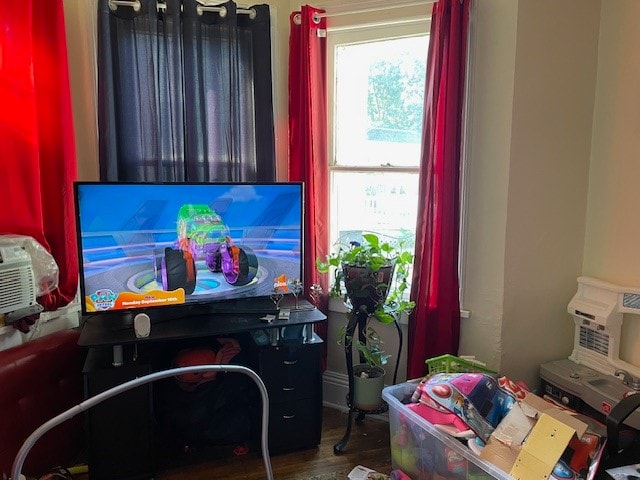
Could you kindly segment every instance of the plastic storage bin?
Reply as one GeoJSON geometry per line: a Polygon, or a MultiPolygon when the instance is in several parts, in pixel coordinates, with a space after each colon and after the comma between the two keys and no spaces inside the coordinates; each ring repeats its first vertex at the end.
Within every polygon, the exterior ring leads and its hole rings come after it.
{"type": "Polygon", "coordinates": [[[511,480],[513,478],[500,469],[480,458],[461,442],[441,431],[403,404],[404,400],[410,398],[416,387],[417,383],[406,383],[383,388],[383,398],[389,406],[389,419],[392,465],[394,469],[400,469],[414,480],[463,479],[477,480],[488,479],[511,480]]]}

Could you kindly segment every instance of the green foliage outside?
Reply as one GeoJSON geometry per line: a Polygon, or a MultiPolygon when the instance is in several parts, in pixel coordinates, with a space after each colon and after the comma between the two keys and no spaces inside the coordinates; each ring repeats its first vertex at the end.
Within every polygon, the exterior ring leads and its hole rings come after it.
{"type": "Polygon", "coordinates": [[[370,67],[368,91],[368,118],[370,127],[417,132],[421,132],[422,124],[424,89],[424,63],[417,61],[406,61],[401,57],[394,60],[382,60],[375,63],[370,67]]]}

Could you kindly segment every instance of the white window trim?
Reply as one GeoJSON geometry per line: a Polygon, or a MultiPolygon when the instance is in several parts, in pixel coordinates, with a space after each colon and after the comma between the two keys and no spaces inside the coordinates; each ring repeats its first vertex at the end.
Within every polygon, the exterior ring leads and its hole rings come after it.
{"type": "Polygon", "coordinates": [[[473,69],[475,54],[475,44],[476,32],[474,18],[475,18],[476,2],[471,0],[470,7],[467,40],[467,56],[465,68],[464,100],[462,126],[463,136],[461,144],[460,199],[460,224],[459,247],[459,268],[458,273],[460,282],[459,291],[461,318],[471,318],[471,311],[464,308],[465,291],[464,286],[464,280],[466,276],[466,265],[468,234],[468,209],[470,182],[469,168],[471,159],[469,144],[472,134],[472,107],[471,94],[473,82],[473,69]]]}
{"type": "Polygon", "coordinates": [[[330,31],[343,26],[356,25],[360,26],[370,22],[380,25],[390,24],[399,21],[422,19],[429,20],[432,6],[438,0],[351,0],[347,3],[342,0],[325,0],[314,4],[317,8],[325,10],[326,14],[321,15],[331,19],[328,25],[330,31]]]}

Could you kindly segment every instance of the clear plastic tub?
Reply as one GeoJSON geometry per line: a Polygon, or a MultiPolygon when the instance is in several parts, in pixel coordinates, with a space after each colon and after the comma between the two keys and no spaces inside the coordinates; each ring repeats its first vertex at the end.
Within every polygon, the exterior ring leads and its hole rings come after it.
{"type": "Polygon", "coordinates": [[[463,479],[478,480],[487,479],[512,480],[512,477],[500,469],[480,458],[461,442],[439,430],[426,420],[404,405],[402,401],[409,400],[417,385],[411,382],[383,388],[383,398],[389,406],[389,418],[392,465],[394,469],[400,469],[414,480],[463,479]]]}

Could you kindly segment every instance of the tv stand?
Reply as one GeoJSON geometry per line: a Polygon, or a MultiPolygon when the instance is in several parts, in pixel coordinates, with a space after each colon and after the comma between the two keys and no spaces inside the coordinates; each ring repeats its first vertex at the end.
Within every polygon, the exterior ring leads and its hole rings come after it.
{"type": "Polygon", "coordinates": [[[267,314],[276,312],[277,310],[273,302],[268,298],[255,298],[251,299],[240,299],[224,302],[211,304],[207,307],[207,311],[212,314],[221,313],[241,313],[245,314],[258,313],[267,314]]]}
{"type": "MultiPolygon", "coordinates": [[[[325,320],[326,316],[304,299],[299,303],[303,309],[291,311],[289,320],[274,320],[270,323],[263,322],[264,311],[197,314],[156,322],[152,321],[150,335],[145,338],[136,338],[133,326],[124,329],[122,322],[109,323],[110,315],[94,315],[86,317],[78,344],[88,349],[84,372],[86,398],[131,379],[166,368],[166,359],[180,349],[221,336],[240,336],[249,346],[245,350],[253,368],[265,384],[270,397],[269,450],[274,453],[314,447],[319,445],[322,421],[322,388],[321,365],[322,340],[313,332],[313,324],[325,320]]],[[[154,405],[160,390],[149,386],[139,387],[107,401],[86,413],[90,480],[122,479],[127,480],[153,478],[160,461],[167,459],[162,450],[162,436],[155,429],[154,405]]]]}

